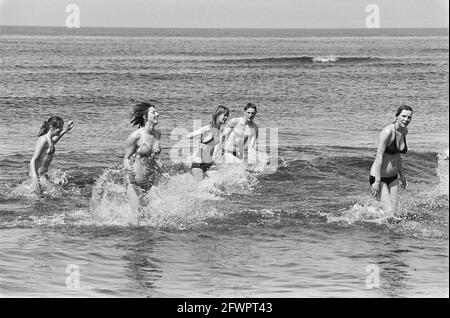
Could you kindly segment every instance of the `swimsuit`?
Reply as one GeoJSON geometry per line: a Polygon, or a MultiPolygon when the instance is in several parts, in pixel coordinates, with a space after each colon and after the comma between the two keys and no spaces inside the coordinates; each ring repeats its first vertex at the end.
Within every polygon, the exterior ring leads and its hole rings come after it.
{"type": "MultiPolygon", "coordinates": [[[[403,154],[407,152],[408,148],[407,149],[406,137],[405,135],[403,136],[405,145],[403,149],[404,150],[399,150],[397,146],[396,138],[395,123],[394,124],[394,135],[395,133],[394,141],[389,145],[385,148],[385,153],[392,155],[398,154],[399,153],[403,154]]],[[[386,177],[381,177],[380,183],[381,182],[385,183],[388,185],[398,179],[398,175],[394,175],[396,176],[386,177]]],[[[369,182],[371,186],[375,181],[375,177],[370,175],[369,178],[369,182]]]]}
{"type": "MultiPolygon", "coordinates": [[[[387,177],[381,177],[380,183],[381,182],[386,183],[388,185],[396,180],[397,180],[398,176],[396,174],[395,176],[387,177]]],[[[370,175],[369,178],[369,182],[371,186],[375,181],[375,177],[370,175]]]]}
{"type": "Polygon", "coordinates": [[[192,163],[191,169],[195,168],[202,169],[202,170],[205,174],[213,164],[214,163],[199,163],[193,162],[195,163],[192,163]]]}
{"type": "Polygon", "coordinates": [[[408,150],[406,142],[406,138],[405,134],[403,137],[405,146],[404,149],[400,151],[397,146],[396,138],[395,123],[394,125],[394,133],[395,135],[394,140],[390,145],[385,148],[385,153],[393,155],[399,153],[403,154],[407,152],[408,150]]]}
{"type": "Polygon", "coordinates": [[[142,158],[147,157],[151,157],[153,153],[155,155],[156,155],[160,154],[160,150],[156,151],[157,152],[152,153],[152,147],[147,144],[143,136],[143,130],[141,130],[141,138],[142,142],[141,146],[137,149],[136,154],[140,157],[142,158]],[[148,149],[146,150],[145,151],[145,146],[148,149]]]}
{"type": "Polygon", "coordinates": [[[143,137],[143,130],[141,130],[141,137],[142,143],[140,147],[136,151],[135,160],[140,160],[142,164],[146,170],[144,176],[144,180],[138,182],[135,177],[130,175],[130,183],[138,186],[145,191],[149,190],[152,186],[155,180],[156,174],[154,173],[156,169],[157,165],[155,161],[157,156],[161,153],[160,149],[152,153],[153,148],[149,145],[145,141],[143,137]]]}
{"type": "MultiPolygon", "coordinates": [[[[200,163],[196,162],[193,162],[191,166],[191,169],[195,168],[202,169],[202,170],[205,174],[210,168],[213,164],[213,162],[209,163],[204,162],[200,163]]],[[[201,144],[204,145],[208,145],[215,140],[215,136],[213,135],[211,138],[206,141],[201,141],[201,144]]],[[[205,149],[201,149],[202,152],[205,149]]],[[[214,149],[213,147],[212,150],[214,149]]],[[[202,158],[201,160],[203,160],[202,158]]]]}
{"type": "Polygon", "coordinates": [[[201,143],[205,145],[207,145],[211,142],[214,141],[214,136],[211,137],[213,138],[211,138],[207,141],[202,141],[201,143]]]}

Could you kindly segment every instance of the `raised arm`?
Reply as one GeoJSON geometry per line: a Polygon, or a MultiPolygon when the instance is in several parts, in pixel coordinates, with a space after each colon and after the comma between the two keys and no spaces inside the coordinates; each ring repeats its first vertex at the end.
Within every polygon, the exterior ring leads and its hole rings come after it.
{"type": "Polygon", "coordinates": [[[189,139],[187,138],[193,138],[203,134],[204,133],[210,129],[210,126],[208,125],[206,125],[190,133],[183,138],[189,139]]]}
{"type": "Polygon", "coordinates": [[[67,126],[58,136],[54,136],[52,139],[54,144],[56,144],[61,138],[63,136],[68,132],[74,127],[74,123],[73,121],[69,121],[67,126]]]}

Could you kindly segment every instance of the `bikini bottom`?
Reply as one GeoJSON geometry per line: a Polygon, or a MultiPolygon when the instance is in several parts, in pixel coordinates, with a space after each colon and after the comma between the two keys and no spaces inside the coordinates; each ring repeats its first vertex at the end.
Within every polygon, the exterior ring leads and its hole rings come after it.
{"type": "MultiPolygon", "coordinates": [[[[381,182],[386,183],[388,185],[398,179],[398,177],[396,174],[395,176],[387,177],[382,177],[380,181],[381,182]]],[[[372,185],[375,181],[375,177],[370,175],[369,180],[370,185],[372,185]]]]}

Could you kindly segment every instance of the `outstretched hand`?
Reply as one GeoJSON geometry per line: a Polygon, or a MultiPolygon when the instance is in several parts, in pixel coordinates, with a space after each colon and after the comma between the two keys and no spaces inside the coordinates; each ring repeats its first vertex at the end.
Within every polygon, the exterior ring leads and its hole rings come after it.
{"type": "Polygon", "coordinates": [[[69,121],[68,124],[66,131],[68,132],[69,131],[72,129],[73,129],[74,125],[74,122],[73,121],[69,121]]]}

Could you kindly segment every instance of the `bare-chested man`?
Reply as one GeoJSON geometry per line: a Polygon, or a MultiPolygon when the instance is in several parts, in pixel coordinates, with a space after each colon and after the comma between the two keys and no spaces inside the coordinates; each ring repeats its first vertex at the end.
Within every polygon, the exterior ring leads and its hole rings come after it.
{"type": "Polygon", "coordinates": [[[244,163],[244,148],[247,143],[248,147],[248,159],[249,163],[253,163],[256,159],[256,144],[258,136],[258,127],[253,121],[257,112],[256,106],[252,103],[248,103],[244,108],[245,113],[243,117],[234,118],[228,121],[222,137],[224,141],[223,151],[224,149],[224,163],[244,163]]]}

